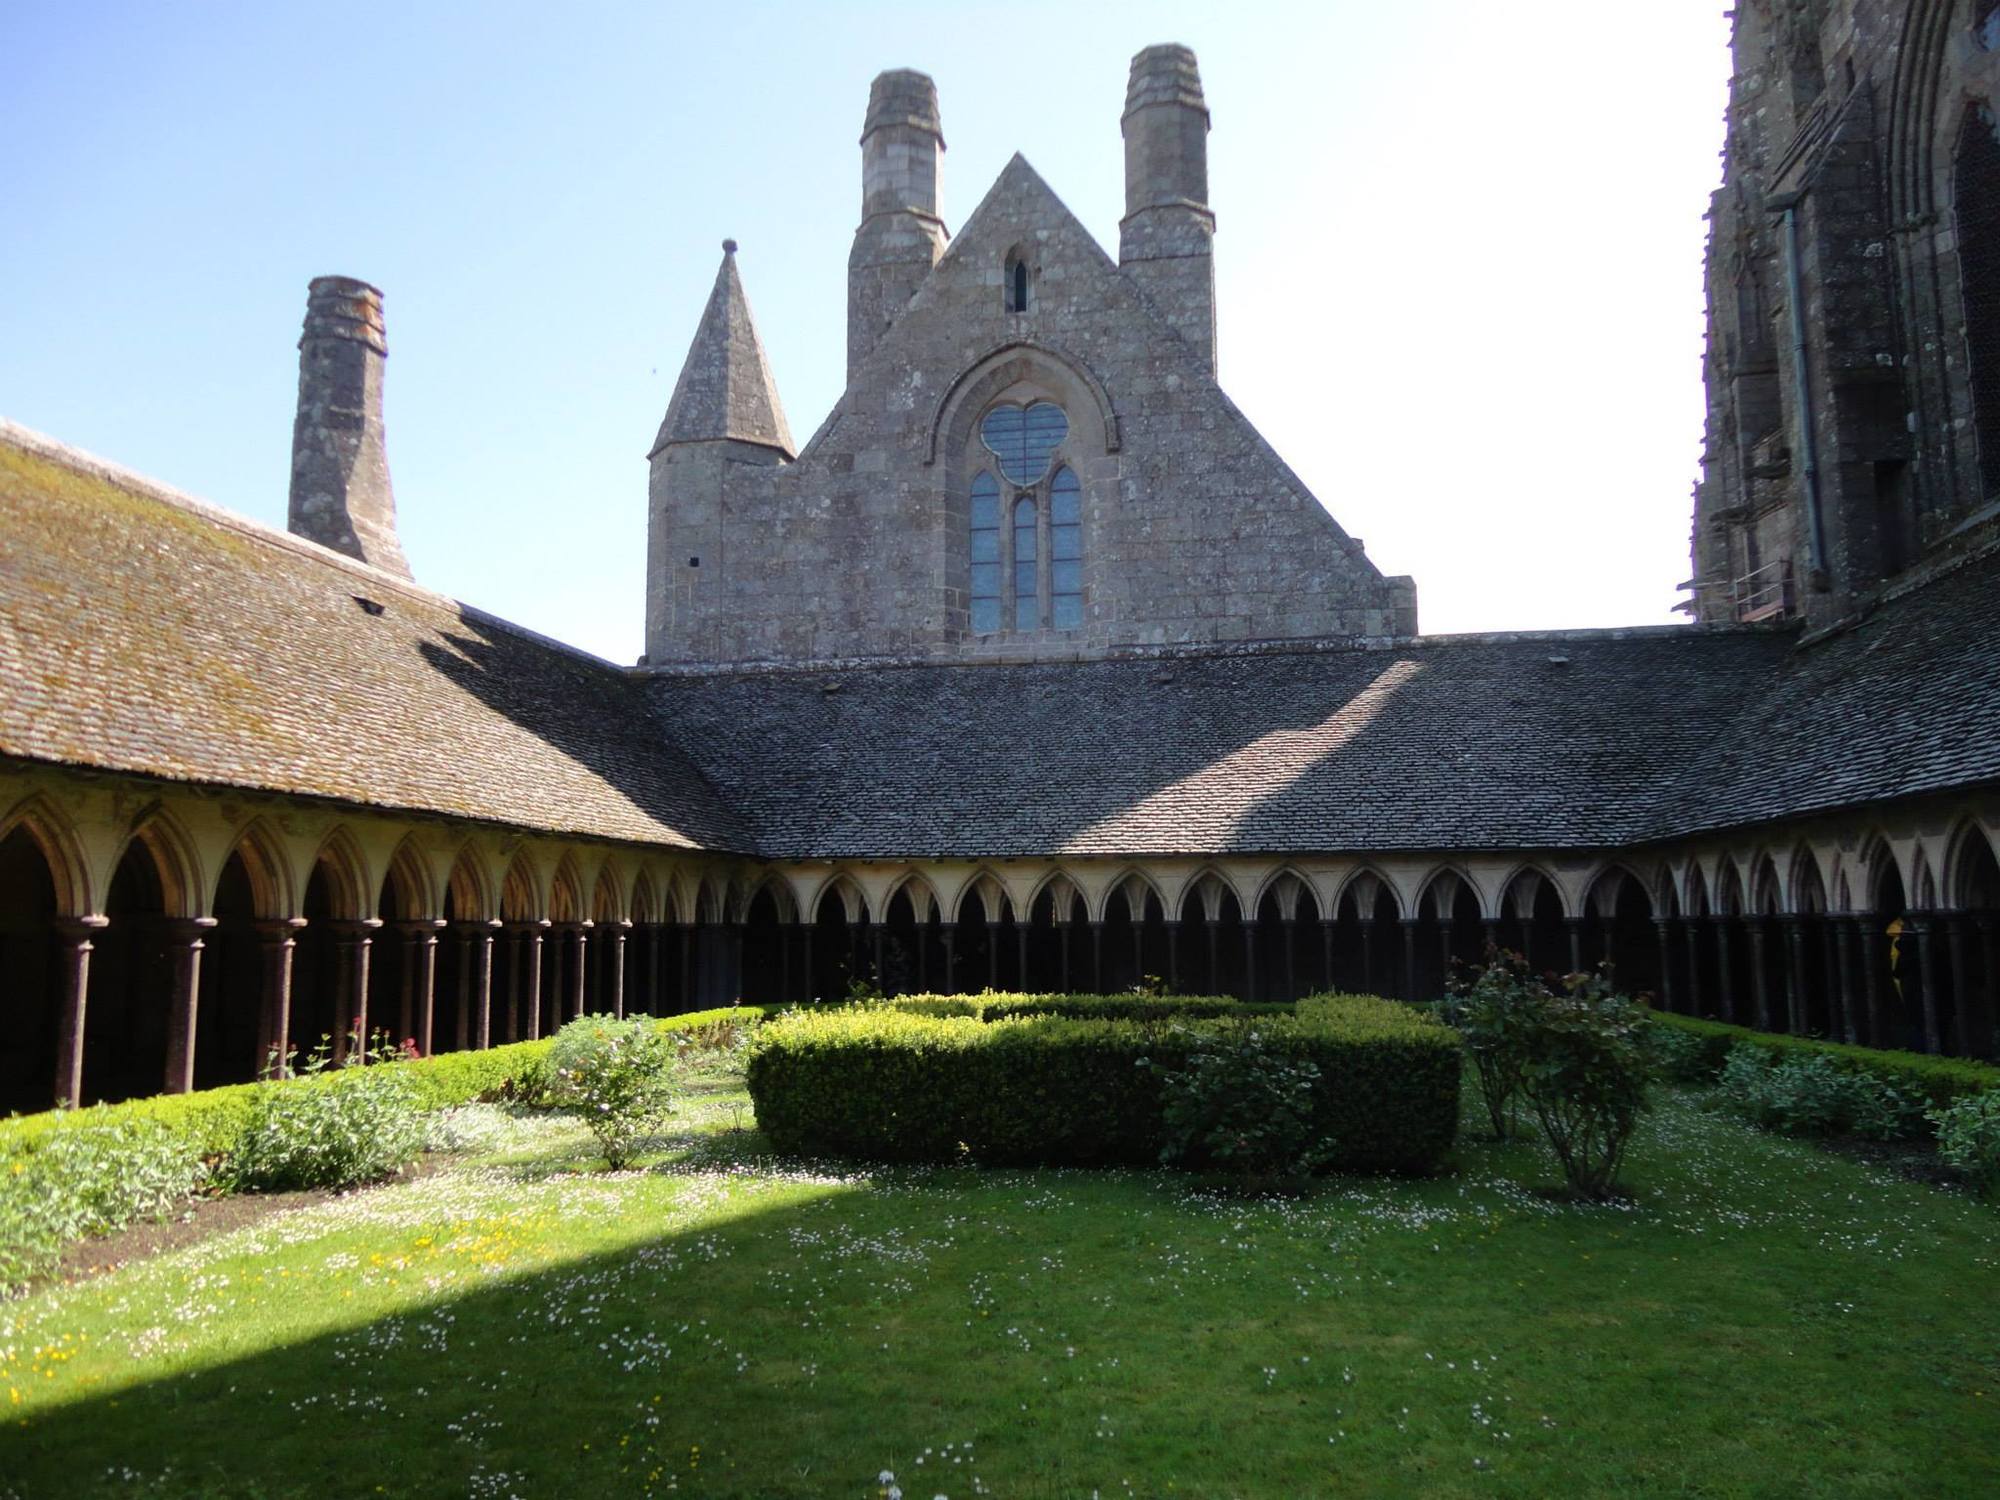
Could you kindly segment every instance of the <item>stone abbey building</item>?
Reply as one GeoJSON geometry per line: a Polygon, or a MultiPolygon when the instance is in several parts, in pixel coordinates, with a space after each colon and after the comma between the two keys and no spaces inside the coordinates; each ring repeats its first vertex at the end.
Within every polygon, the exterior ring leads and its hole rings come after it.
{"type": "Polygon", "coordinates": [[[0,1109],[248,1079],[271,1047],[369,1026],[441,1051],[542,1034],[576,1012],[839,995],[853,977],[894,989],[1121,988],[1155,975],[1179,989],[1281,997],[1328,985],[1428,996],[1450,961],[1496,939],[1553,968],[1613,957],[1624,980],[1677,1010],[1927,1051],[1993,1054],[2000,864],[2000,5],[1994,0],[1739,0],[1725,181],[1712,210],[1707,434],[1688,626],[1426,638],[1410,579],[1383,576],[1219,388],[1203,89],[1186,48],[1141,51],[1125,97],[1126,205],[1115,259],[1018,156],[953,235],[945,229],[937,95],[921,73],[878,77],[862,128],[862,212],[849,264],[848,389],[803,445],[796,441],[761,350],[730,244],[650,457],[646,657],[620,668],[423,590],[398,546],[381,411],[386,346],[379,293],[339,277],[313,282],[303,334],[290,534],[276,533],[12,426],[0,435],[0,1109]]]}

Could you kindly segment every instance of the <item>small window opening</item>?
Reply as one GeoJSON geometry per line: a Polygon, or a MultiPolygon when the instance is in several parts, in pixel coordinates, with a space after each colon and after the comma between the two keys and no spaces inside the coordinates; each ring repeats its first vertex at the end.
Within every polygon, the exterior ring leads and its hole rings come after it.
{"type": "Polygon", "coordinates": [[[1026,257],[1019,250],[1009,253],[1004,272],[1006,310],[1011,313],[1027,313],[1030,309],[1030,272],[1026,257]]]}

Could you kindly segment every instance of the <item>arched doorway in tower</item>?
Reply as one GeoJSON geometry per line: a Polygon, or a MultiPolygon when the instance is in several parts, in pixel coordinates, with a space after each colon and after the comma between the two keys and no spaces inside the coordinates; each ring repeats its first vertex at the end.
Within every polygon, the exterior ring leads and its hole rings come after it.
{"type": "Polygon", "coordinates": [[[58,908],[54,875],[39,843],[25,827],[17,827],[0,841],[0,1025],[8,1041],[0,1050],[0,1113],[44,1111],[54,1102],[63,998],[54,924],[58,908]]]}
{"type": "Polygon", "coordinates": [[[90,971],[85,1019],[83,1095],[87,1102],[108,1102],[161,1092],[166,1080],[173,981],[172,963],[166,949],[166,877],[144,839],[132,838],[114,872],[105,903],[106,926],[97,937],[90,971]]]}

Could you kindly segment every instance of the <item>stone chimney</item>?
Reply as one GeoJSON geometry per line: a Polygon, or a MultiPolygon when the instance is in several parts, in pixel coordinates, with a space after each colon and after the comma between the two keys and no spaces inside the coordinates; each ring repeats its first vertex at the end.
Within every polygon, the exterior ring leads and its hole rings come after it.
{"type": "Polygon", "coordinates": [[[1122,129],[1125,144],[1126,214],[1121,222],[1120,265],[1211,369],[1215,368],[1215,315],[1212,247],[1215,219],[1208,205],[1206,141],[1210,121],[1193,52],[1183,45],[1169,44],[1145,48],[1132,59],[1122,129]]]}
{"type": "Polygon", "coordinates": [[[364,282],[344,277],[319,277],[310,282],[307,311],[300,343],[300,380],[293,446],[288,528],[291,532],[384,570],[409,578],[410,571],[400,545],[384,437],[382,390],[386,352],[381,292],[364,282]]]}
{"type": "Polygon", "coordinates": [[[851,383],[860,364],[907,305],[944,251],[947,237],[939,213],[939,171],[943,142],[935,84],[929,76],[913,70],[890,70],[873,79],[861,143],[863,158],[863,216],[849,257],[848,376],[851,383]]]}

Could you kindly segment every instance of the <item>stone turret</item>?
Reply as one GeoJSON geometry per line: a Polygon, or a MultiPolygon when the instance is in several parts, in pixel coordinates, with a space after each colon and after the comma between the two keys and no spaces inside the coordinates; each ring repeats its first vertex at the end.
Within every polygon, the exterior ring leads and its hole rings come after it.
{"type": "Polygon", "coordinates": [[[797,453],[736,265],[736,241],[723,241],[724,258],[650,454],[647,643],[648,661],[683,659],[702,646],[702,624],[726,580],[725,492],[731,467],[747,464],[769,466],[789,462],[797,453]]]}
{"type": "Polygon", "coordinates": [[[890,70],[873,80],[861,143],[863,158],[863,209],[849,260],[848,377],[851,383],[860,364],[905,307],[943,253],[947,237],[939,212],[939,158],[944,149],[936,89],[931,77],[913,70],[890,70]]]}
{"type": "Polygon", "coordinates": [[[300,379],[293,445],[288,527],[293,533],[406,578],[411,574],[400,544],[384,437],[382,391],[387,351],[380,290],[347,277],[319,277],[310,282],[308,307],[300,343],[300,379]]]}
{"type": "Polygon", "coordinates": [[[1215,308],[1212,247],[1215,219],[1208,205],[1206,138],[1210,122],[1193,51],[1183,45],[1167,44],[1145,48],[1132,59],[1122,130],[1125,144],[1126,210],[1120,228],[1120,264],[1212,370],[1215,365],[1215,308]]]}

